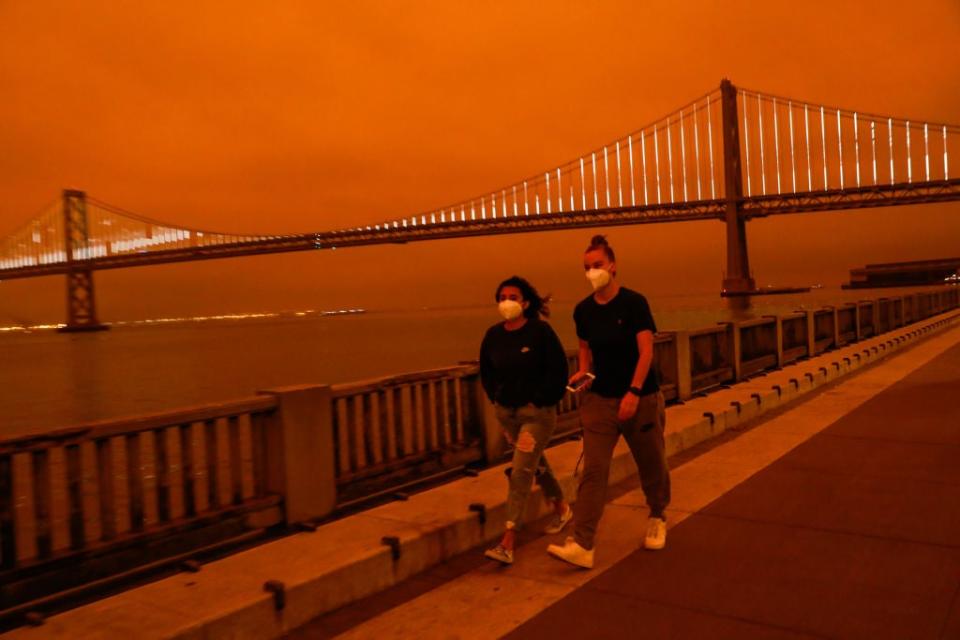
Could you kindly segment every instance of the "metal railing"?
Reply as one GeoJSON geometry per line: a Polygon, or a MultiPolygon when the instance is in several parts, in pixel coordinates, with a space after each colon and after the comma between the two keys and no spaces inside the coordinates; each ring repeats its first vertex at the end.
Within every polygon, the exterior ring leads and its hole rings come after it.
{"type": "Polygon", "coordinates": [[[335,475],[339,495],[357,497],[388,482],[385,478],[390,477],[394,481],[480,460],[482,435],[477,417],[480,398],[478,366],[459,366],[333,386],[331,392],[335,458],[335,475]]]}
{"type": "Polygon", "coordinates": [[[749,376],[762,371],[774,368],[778,365],[778,330],[776,317],[765,317],[739,324],[741,353],[741,365],[740,372],[742,376],[749,376]]]}
{"type": "Polygon", "coordinates": [[[94,424],[0,442],[0,599],[4,604],[43,594],[50,571],[56,571],[56,581],[61,588],[100,577],[116,568],[109,554],[162,543],[176,537],[198,544],[206,538],[200,530],[211,524],[223,535],[231,518],[237,521],[232,531],[243,530],[249,513],[276,511],[261,521],[261,526],[279,522],[280,494],[269,494],[265,480],[267,431],[278,403],[274,397],[260,396],[217,405],[94,424]]]}

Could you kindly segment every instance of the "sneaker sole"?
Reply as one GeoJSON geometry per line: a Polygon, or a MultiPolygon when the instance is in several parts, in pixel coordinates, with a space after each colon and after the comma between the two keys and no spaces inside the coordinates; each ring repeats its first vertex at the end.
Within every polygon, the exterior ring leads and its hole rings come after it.
{"type": "Polygon", "coordinates": [[[500,564],[509,565],[513,564],[513,560],[503,556],[500,556],[488,550],[484,552],[485,557],[496,561],[502,563],[500,564]]]}
{"type": "Polygon", "coordinates": [[[544,529],[545,534],[551,535],[562,532],[566,527],[572,520],[572,513],[571,516],[565,520],[557,527],[551,527],[549,526],[544,529]]]}
{"type": "Polygon", "coordinates": [[[567,558],[548,548],[547,551],[549,555],[568,564],[581,568],[586,569],[592,569],[594,564],[583,564],[575,562],[567,558]]]}

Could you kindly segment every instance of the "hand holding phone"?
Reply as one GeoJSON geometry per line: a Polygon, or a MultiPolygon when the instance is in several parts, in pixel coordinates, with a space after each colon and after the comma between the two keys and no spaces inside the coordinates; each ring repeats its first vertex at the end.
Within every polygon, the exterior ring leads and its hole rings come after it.
{"type": "Polygon", "coordinates": [[[571,377],[566,388],[569,391],[573,393],[578,393],[588,388],[596,376],[588,371],[583,373],[579,373],[571,377]]]}

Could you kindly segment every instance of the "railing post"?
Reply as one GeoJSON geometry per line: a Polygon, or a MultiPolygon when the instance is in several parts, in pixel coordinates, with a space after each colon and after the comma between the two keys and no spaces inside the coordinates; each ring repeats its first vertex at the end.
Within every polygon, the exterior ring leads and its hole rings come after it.
{"type": "Polygon", "coordinates": [[[721,324],[726,325],[728,336],[729,352],[729,356],[733,372],[733,382],[740,381],[742,374],[742,356],[741,341],[740,322],[726,322],[721,324]]]}
{"type": "Polygon", "coordinates": [[[692,377],[691,368],[690,335],[689,331],[678,331],[675,333],[677,384],[677,391],[678,399],[682,401],[688,400],[692,395],[692,377]]]}
{"type": "Polygon", "coordinates": [[[743,196],[743,181],[740,158],[739,121],[737,110],[737,90],[728,79],[724,79],[721,83],[722,142],[726,207],[725,215],[727,250],[727,269],[723,284],[723,290],[741,292],[755,290],[755,283],[750,274],[745,223],[741,208],[741,203],[743,196]]]}
{"type": "Polygon", "coordinates": [[[855,340],[859,342],[863,339],[863,336],[861,328],[860,317],[861,314],[860,309],[860,305],[859,301],[854,303],[853,304],[854,314],[855,336],[855,340]]]}
{"type": "Polygon", "coordinates": [[[782,319],[780,315],[767,315],[763,318],[772,318],[775,322],[775,342],[777,369],[781,369],[784,365],[784,351],[783,340],[784,342],[782,319]]]}
{"type": "Polygon", "coordinates": [[[836,306],[832,306],[833,340],[833,348],[836,349],[840,348],[841,344],[839,321],[839,311],[836,306]]]}
{"type": "Polygon", "coordinates": [[[807,357],[812,359],[816,354],[816,339],[815,316],[815,312],[812,310],[800,310],[804,312],[806,319],[807,357]]]}
{"type": "Polygon", "coordinates": [[[258,393],[274,396],[278,402],[278,408],[266,428],[263,443],[254,443],[265,447],[266,468],[264,481],[266,492],[283,495],[285,519],[287,524],[320,518],[329,514],[336,505],[336,484],[331,389],[326,385],[304,385],[265,390],[258,393]]]}

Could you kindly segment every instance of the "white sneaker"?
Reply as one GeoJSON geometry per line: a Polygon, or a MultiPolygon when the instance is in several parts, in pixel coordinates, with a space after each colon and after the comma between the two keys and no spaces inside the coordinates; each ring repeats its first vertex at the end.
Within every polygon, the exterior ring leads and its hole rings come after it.
{"type": "Polygon", "coordinates": [[[648,524],[644,541],[644,548],[652,550],[658,550],[664,548],[666,537],[666,520],[656,517],[649,517],[648,524]]]}
{"type": "Polygon", "coordinates": [[[486,557],[507,565],[514,563],[514,554],[513,550],[507,549],[503,545],[499,544],[495,547],[484,552],[486,557]]]}
{"type": "Polygon", "coordinates": [[[592,569],[594,562],[594,549],[588,550],[579,545],[572,537],[567,537],[564,545],[556,545],[552,544],[548,546],[547,551],[549,554],[576,566],[588,569],[592,569]]]}
{"type": "Polygon", "coordinates": [[[571,507],[567,505],[566,511],[562,514],[559,515],[555,514],[551,521],[543,531],[547,534],[556,534],[563,530],[573,517],[573,512],[571,507]]]}

